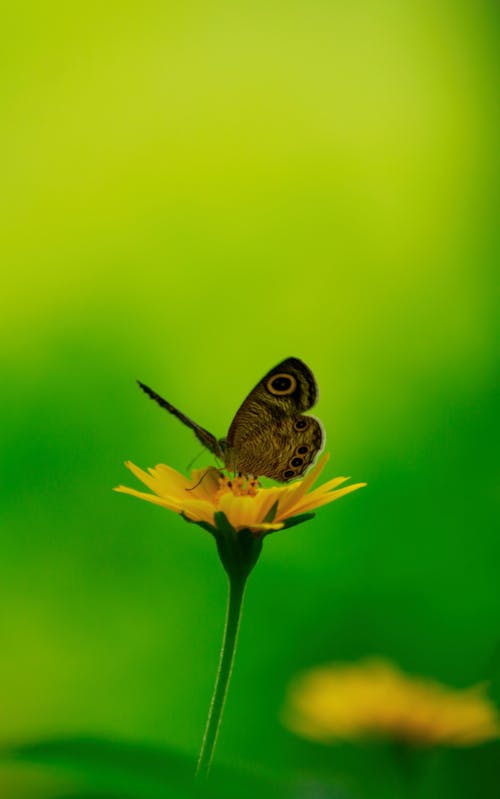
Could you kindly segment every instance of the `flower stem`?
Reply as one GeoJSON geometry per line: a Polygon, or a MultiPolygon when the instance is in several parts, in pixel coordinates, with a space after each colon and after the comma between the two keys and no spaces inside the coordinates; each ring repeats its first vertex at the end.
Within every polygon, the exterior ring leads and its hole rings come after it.
{"type": "Polygon", "coordinates": [[[214,753],[232,671],[240,622],[247,575],[239,574],[229,574],[229,586],[225,625],[218,670],[197,766],[196,776],[208,776],[214,753]]]}

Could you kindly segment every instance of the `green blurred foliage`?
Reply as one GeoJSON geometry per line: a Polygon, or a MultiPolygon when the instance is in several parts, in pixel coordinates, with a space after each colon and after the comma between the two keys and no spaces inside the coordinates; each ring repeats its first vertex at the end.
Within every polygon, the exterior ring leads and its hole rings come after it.
{"type": "MultiPolygon", "coordinates": [[[[407,669],[460,687],[498,676],[498,567],[500,544],[494,523],[497,507],[497,323],[494,266],[498,258],[498,8],[491,2],[343,2],[193,3],[11,3],[3,19],[0,80],[2,176],[1,409],[1,582],[0,738],[7,742],[87,735],[169,748],[192,760],[197,752],[214,677],[224,609],[225,579],[209,536],[160,509],[112,493],[111,486],[131,479],[120,464],[128,458],[143,466],[165,461],[182,470],[199,451],[193,436],[142,396],[133,381],[141,378],[213,432],[223,436],[240,401],[267,369],[289,354],[304,358],[316,373],[322,393],[318,407],[332,455],[327,476],[348,473],[370,485],[324,510],[309,525],[269,537],[249,587],[234,676],[217,755],[219,763],[293,778],[321,796],[322,784],[339,785],[343,796],[386,797],[394,766],[386,750],[346,746],[328,750],[293,738],[278,720],[286,685],[296,670],[327,660],[383,653],[407,669]]],[[[499,782],[497,744],[472,751],[439,753],[420,786],[421,795],[492,797],[499,782]]],[[[52,795],[44,774],[23,789],[7,769],[0,778],[7,799],[52,795]]],[[[81,781],[70,789],[104,792],[107,786],[81,781]]]]}

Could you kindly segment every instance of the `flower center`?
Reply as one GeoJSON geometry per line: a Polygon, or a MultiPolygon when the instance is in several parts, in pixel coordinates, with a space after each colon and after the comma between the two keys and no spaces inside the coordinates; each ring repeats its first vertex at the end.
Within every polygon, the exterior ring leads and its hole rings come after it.
{"type": "Polygon", "coordinates": [[[259,486],[258,479],[252,475],[242,475],[241,473],[234,477],[225,476],[221,473],[219,480],[219,488],[217,494],[219,496],[230,492],[235,496],[256,496],[259,486]]]}

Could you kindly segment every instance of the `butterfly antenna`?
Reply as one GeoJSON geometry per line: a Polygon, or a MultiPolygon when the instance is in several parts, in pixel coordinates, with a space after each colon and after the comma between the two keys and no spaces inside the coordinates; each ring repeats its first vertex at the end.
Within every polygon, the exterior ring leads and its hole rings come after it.
{"type": "Polygon", "coordinates": [[[162,397],[142,382],[137,380],[139,387],[153,400],[161,407],[176,415],[179,413],[173,406],[162,397]]]}
{"type": "Polygon", "coordinates": [[[139,387],[153,400],[161,407],[166,410],[178,419],[193,431],[198,440],[211,452],[216,455],[220,453],[220,446],[215,436],[189,418],[166,400],[142,382],[137,380],[139,387]]]}
{"type": "Polygon", "coordinates": [[[208,467],[207,469],[200,478],[198,482],[193,486],[184,490],[189,491],[191,491],[195,489],[199,486],[210,471],[216,471],[219,475],[221,474],[217,468],[213,467],[208,467]]]}

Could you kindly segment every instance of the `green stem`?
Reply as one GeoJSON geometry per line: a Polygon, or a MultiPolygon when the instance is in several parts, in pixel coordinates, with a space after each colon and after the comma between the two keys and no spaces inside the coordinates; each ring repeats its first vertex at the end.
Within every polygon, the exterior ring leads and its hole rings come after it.
{"type": "Polygon", "coordinates": [[[217,740],[233,665],[241,616],[243,599],[246,585],[247,575],[235,574],[229,574],[229,587],[225,626],[218,670],[197,766],[196,776],[208,776],[210,769],[217,740]]]}

